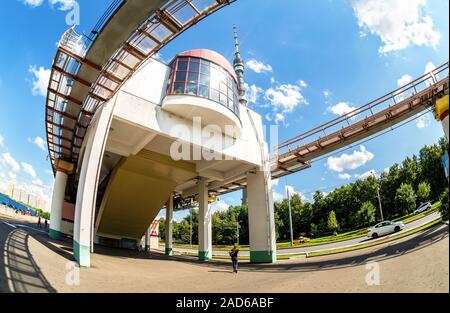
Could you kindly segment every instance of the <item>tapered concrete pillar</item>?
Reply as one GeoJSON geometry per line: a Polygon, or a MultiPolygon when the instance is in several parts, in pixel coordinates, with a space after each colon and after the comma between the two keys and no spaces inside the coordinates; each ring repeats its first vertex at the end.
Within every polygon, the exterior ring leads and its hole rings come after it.
{"type": "Polygon", "coordinates": [[[247,173],[247,196],[249,227],[250,255],[250,261],[254,263],[271,263],[276,262],[276,240],[274,216],[274,209],[270,173],[268,170],[264,171],[257,170],[247,173]]]}
{"type": "Polygon", "coordinates": [[[198,183],[199,193],[199,205],[198,228],[198,235],[199,247],[198,256],[199,260],[204,261],[208,261],[212,256],[212,232],[211,213],[209,209],[208,198],[208,193],[207,182],[205,178],[201,178],[198,183]]]}
{"type": "Polygon", "coordinates": [[[73,170],[73,164],[66,162],[62,160],[55,160],[56,174],[52,198],[51,207],[50,225],[49,232],[49,236],[54,239],[60,239],[62,235],[61,231],[62,213],[65,194],[67,184],[68,176],[73,170]]]}
{"type": "Polygon", "coordinates": [[[171,194],[168,203],[166,210],[165,229],[165,254],[169,256],[173,254],[173,207],[174,203],[173,194],[171,194]]]}
{"type": "Polygon", "coordinates": [[[75,212],[73,244],[74,256],[81,267],[90,267],[91,262],[90,255],[93,247],[94,229],[93,222],[94,218],[99,177],[108,134],[112,118],[112,113],[115,103],[115,97],[98,110],[92,123],[89,127],[84,140],[85,144],[81,154],[82,158],[80,176],[78,185],[75,212]]]}
{"type": "Polygon", "coordinates": [[[145,251],[148,253],[150,253],[151,249],[150,246],[151,248],[151,226],[146,230],[145,235],[145,251]]]}

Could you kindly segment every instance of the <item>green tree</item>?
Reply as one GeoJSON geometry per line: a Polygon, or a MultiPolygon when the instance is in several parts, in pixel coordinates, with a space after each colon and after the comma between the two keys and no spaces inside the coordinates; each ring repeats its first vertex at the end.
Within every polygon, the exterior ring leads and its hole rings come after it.
{"type": "Polygon", "coordinates": [[[406,184],[404,182],[397,190],[396,192],[395,201],[399,209],[401,210],[402,214],[407,214],[411,213],[414,209],[416,205],[416,196],[413,188],[410,184],[406,184]]]}
{"type": "Polygon", "coordinates": [[[364,202],[361,207],[359,211],[356,214],[356,219],[359,227],[363,226],[367,226],[375,222],[376,220],[376,208],[372,202],[364,202]]]}
{"type": "Polygon", "coordinates": [[[336,215],[334,211],[331,211],[328,217],[328,229],[334,233],[336,236],[337,234],[337,230],[339,229],[339,225],[337,220],[336,215]]]}
{"type": "Polygon", "coordinates": [[[417,199],[419,203],[422,203],[428,201],[429,199],[431,189],[430,184],[429,184],[426,182],[422,182],[418,185],[417,194],[417,199]]]}
{"type": "Polygon", "coordinates": [[[444,192],[441,194],[440,199],[441,204],[440,209],[439,208],[443,220],[449,220],[449,190],[447,187],[444,192]]]}

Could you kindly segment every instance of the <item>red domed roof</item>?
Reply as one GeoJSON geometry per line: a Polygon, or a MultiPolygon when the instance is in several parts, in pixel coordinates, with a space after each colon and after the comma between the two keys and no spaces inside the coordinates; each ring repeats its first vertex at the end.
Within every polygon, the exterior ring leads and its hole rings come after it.
{"type": "Polygon", "coordinates": [[[233,67],[225,57],[224,57],[220,54],[214,51],[206,49],[198,49],[196,50],[192,50],[180,53],[178,56],[203,58],[210,61],[215,63],[219,65],[228,71],[235,79],[237,82],[237,77],[233,67]]]}

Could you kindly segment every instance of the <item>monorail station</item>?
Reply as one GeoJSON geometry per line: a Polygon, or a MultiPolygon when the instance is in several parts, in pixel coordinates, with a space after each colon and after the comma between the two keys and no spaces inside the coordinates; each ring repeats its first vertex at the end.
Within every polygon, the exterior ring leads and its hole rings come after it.
{"type": "MultiPolygon", "coordinates": [[[[244,76],[245,68],[239,49],[238,34],[234,32],[235,55],[232,62],[213,50],[203,49],[180,52],[167,64],[153,57],[161,48],[185,30],[233,1],[225,0],[191,1],[129,0],[117,2],[86,41],[71,28],[62,37],[53,64],[46,105],[46,120],[48,145],[55,178],[51,209],[50,237],[58,239],[65,234],[73,238],[74,257],[82,267],[90,267],[94,244],[105,244],[121,247],[135,244],[145,237],[145,245],[149,249],[154,221],[162,209],[166,210],[165,254],[172,255],[172,223],[174,210],[186,208],[194,202],[199,206],[198,260],[206,261],[212,257],[211,200],[220,195],[243,189],[249,217],[250,262],[271,263],[276,261],[276,242],[271,180],[311,167],[311,160],[385,129],[437,104],[436,117],[448,126],[448,77],[438,80],[436,75],[448,70],[448,63],[378,100],[281,144],[277,148],[277,158],[270,157],[262,117],[247,106],[244,76]],[[369,114],[362,121],[354,120],[354,114],[369,114]],[[411,89],[417,91],[397,102],[399,95],[410,94],[411,89]],[[380,109],[385,104],[393,100],[395,105],[380,109]]],[[[230,28],[230,47],[233,43],[233,36],[230,28]]]]}

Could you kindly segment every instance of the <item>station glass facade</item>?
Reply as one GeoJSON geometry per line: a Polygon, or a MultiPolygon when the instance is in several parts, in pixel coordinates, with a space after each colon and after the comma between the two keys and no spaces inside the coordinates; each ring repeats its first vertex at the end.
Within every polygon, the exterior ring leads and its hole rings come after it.
{"type": "Polygon", "coordinates": [[[238,95],[237,84],[233,76],[227,70],[216,64],[207,60],[195,57],[177,56],[170,65],[171,69],[171,73],[169,78],[167,90],[167,95],[191,95],[206,98],[221,104],[229,109],[239,117],[238,95]]]}

